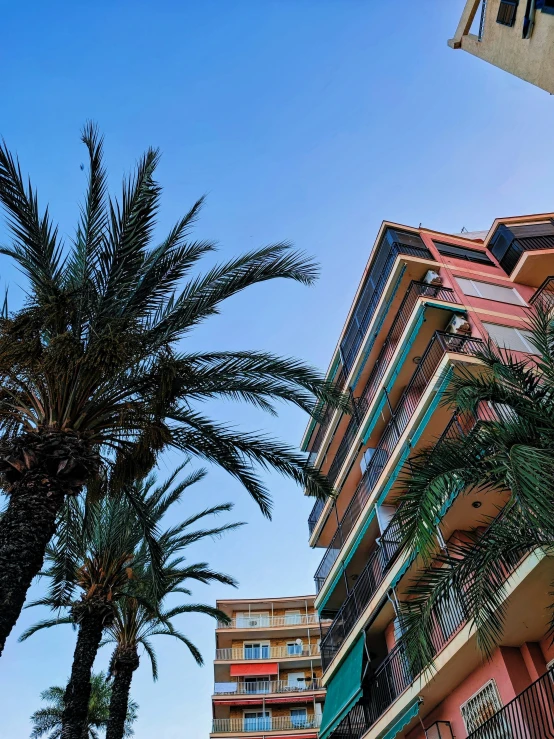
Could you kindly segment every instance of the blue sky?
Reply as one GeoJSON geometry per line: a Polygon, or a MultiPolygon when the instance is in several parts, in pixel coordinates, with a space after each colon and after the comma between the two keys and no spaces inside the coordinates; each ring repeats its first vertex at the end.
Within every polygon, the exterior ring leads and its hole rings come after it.
{"type": "MultiPolygon", "coordinates": [[[[106,153],[114,188],[148,144],[159,146],[164,154],[158,175],[164,189],[160,234],[203,192],[209,196],[196,235],[219,241],[221,258],[273,241],[289,239],[321,261],[322,277],[313,289],[281,282],[258,287],[230,301],[223,315],[203,326],[189,343],[199,348],[259,348],[302,357],[325,369],[382,218],[449,231],[488,229],[494,217],[554,209],[554,153],[549,134],[554,125],[551,96],[445,44],[454,31],[465,0],[398,0],[394,3],[371,0],[231,0],[69,3],[17,3],[0,0],[2,16],[0,132],[21,160],[67,236],[72,234],[85,181],[79,131],[86,118],[96,119],[106,136],[106,153]]],[[[248,526],[220,541],[197,545],[193,555],[239,578],[242,597],[312,593],[313,573],[322,554],[307,548],[307,517],[312,505],[294,485],[276,476],[268,477],[275,500],[274,522],[267,522],[237,484],[213,470],[175,515],[184,515],[213,502],[235,500],[234,518],[248,521],[248,526]]],[[[205,653],[206,666],[199,670],[178,643],[159,642],[160,680],[154,685],[145,659],[134,680],[133,695],[140,705],[136,739],[202,739],[209,734],[214,635],[211,621],[191,616],[181,627],[205,653]]],[[[29,736],[29,714],[39,706],[39,691],[68,677],[75,635],[65,626],[17,644],[17,634],[44,614],[36,609],[21,616],[0,663],[1,739],[29,736]]],[[[307,419],[285,406],[276,420],[247,409],[222,403],[211,408],[213,415],[248,428],[262,428],[298,444],[307,419]]],[[[8,283],[13,307],[21,300],[22,278],[0,257],[0,290],[8,283]]],[[[234,596],[231,588],[198,586],[194,594],[199,601],[234,596]]],[[[162,474],[169,472],[179,459],[172,455],[162,461],[162,474]]],[[[105,668],[109,653],[104,651],[97,664],[105,668]]]]}

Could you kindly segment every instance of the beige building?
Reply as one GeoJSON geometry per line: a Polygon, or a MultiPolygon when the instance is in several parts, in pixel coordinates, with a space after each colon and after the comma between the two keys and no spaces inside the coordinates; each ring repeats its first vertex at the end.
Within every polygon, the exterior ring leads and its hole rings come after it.
{"type": "Polygon", "coordinates": [[[310,596],[247,600],[241,599],[218,601],[216,606],[231,618],[230,624],[219,624],[216,633],[216,651],[214,665],[214,678],[212,739],[234,739],[241,737],[252,739],[316,739],[321,718],[325,691],[321,683],[322,669],[321,665],[320,640],[329,623],[321,625],[314,603],[315,595],[310,596]]]}
{"type": "Polygon", "coordinates": [[[467,0],[454,37],[447,42],[452,49],[462,49],[500,68],[549,92],[554,95],[554,0],[467,0]]]}

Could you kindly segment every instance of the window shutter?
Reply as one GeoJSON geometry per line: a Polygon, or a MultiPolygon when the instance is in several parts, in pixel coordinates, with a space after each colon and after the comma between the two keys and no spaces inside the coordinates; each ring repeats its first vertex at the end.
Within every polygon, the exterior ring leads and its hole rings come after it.
{"type": "Polygon", "coordinates": [[[501,0],[497,18],[497,23],[511,27],[513,27],[516,19],[517,9],[519,0],[501,0]]]}

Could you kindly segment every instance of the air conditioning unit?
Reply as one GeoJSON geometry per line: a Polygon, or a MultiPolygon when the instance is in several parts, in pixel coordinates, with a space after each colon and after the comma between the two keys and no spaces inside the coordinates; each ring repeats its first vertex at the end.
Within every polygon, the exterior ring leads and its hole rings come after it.
{"type": "Polygon", "coordinates": [[[455,314],[450,321],[445,330],[447,333],[454,334],[471,335],[471,328],[465,316],[459,314],[455,314]]]}
{"type": "Polygon", "coordinates": [[[423,282],[430,285],[442,285],[443,282],[441,276],[436,271],[432,270],[428,270],[423,279],[423,282]]]}
{"type": "Polygon", "coordinates": [[[360,462],[360,466],[362,474],[365,474],[366,470],[369,465],[374,454],[376,450],[375,448],[367,448],[364,453],[360,462]]]}

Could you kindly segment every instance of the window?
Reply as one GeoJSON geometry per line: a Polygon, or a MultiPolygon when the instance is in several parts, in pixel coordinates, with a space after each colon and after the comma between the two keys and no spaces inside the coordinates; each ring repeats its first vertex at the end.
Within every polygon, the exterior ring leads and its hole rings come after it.
{"type": "Polygon", "coordinates": [[[513,27],[516,19],[518,0],[501,0],[497,17],[497,23],[507,26],[513,27]]]}
{"type": "Polygon", "coordinates": [[[554,14],[554,0],[537,0],[536,5],[537,9],[541,8],[543,13],[547,13],[554,14]]]}
{"type": "Polygon", "coordinates": [[[307,708],[297,708],[295,709],[291,709],[291,723],[294,728],[308,728],[307,721],[307,708]]]}
{"type": "Polygon", "coordinates": [[[472,296],[479,297],[500,302],[522,305],[525,301],[514,288],[504,286],[465,278],[457,277],[457,281],[465,294],[472,296]]]}
{"type": "Polygon", "coordinates": [[[237,628],[257,628],[271,625],[270,624],[269,612],[238,612],[236,618],[236,624],[237,628]]]}
{"type": "Polygon", "coordinates": [[[266,659],[270,657],[270,647],[269,642],[244,642],[244,659],[266,659]]]}
{"type": "Polygon", "coordinates": [[[292,625],[301,624],[302,619],[301,618],[301,614],[300,610],[289,610],[285,612],[285,625],[292,625]]]}
{"type": "Polygon", "coordinates": [[[492,262],[485,252],[467,247],[439,242],[433,242],[438,251],[441,255],[455,258],[467,261],[494,266],[494,262],[492,262]]]}
{"type": "Polygon", "coordinates": [[[244,711],[244,731],[271,731],[271,716],[269,711],[244,711]]]}
{"type": "Polygon", "coordinates": [[[269,676],[257,676],[253,677],[244,677],[244,692],[248,694],[266,693],[270,692],[270,684],[271,680],[269,676]]]}
{"type": "Polygon", "coordinates": [[[294,690],[305,689],[306,685],[306,681],[304,672],[293,672],[287,674],[287,687],[294,690]]]}
{"type": "MultiPolygon", "coordinates": [[[[468,734],[476,730],[502,708],[502,704],[498,692],[495,681],[491,680],[464,704],[460,708],[461,712],[466,728],[468,734]]],[[[503,739],[511,735],[498,733],[494,736],[503,739]]]]}
{"type": "Polygon", "coordinates": [[[303,641],[299,639],[295,641],[287,643],[287,656],[302,655],[303,651],[303,641]]]}
{"type": "Polygon", "coordinates": [[[501,325],[493,323],[489,323],[483,322],[483,325],[492,339],[501,347],[517,351],[528,353],[536,353],[536,350],[530,341],[529,332],[521,329],[501,325]]]}

